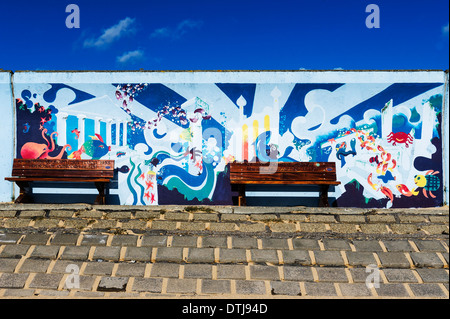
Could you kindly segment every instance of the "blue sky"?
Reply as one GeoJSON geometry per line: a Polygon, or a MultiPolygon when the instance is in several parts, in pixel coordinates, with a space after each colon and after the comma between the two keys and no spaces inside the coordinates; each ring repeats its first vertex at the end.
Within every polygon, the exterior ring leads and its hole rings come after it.
{"type": "Polygon", "coordinates": [[[126,1],[106,0],[41,0],[37,1],[1,1],[0,8],[2,15],[0,22],[0,68],[8,70],[265,70],[331,69],[340,68],[347,70],[366,69],[449,69],[449,4],[447,0],[416,1],[396,0],[315,0],[279,0],[275,1],[259,0],[158,0],[130,0],[126,1]],[[78,5],[80,12],[80,28],[67,28],[65,22],[67,17],[66,6],[72,3],[78,5]],[[380,12],[380,28],[366,28],[367,15],[366,6],[373,3],[378,5],[380,12]]]}

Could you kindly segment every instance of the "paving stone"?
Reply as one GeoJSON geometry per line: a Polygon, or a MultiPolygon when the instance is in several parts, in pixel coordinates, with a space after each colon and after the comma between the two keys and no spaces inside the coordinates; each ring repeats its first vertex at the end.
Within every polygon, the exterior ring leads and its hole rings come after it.
{"type": "Polygon", "coordinates": [[[245,266],[243,265],[235,265],[237,264],[231,265],[223,265],[219,264],[218,266],[217,264],[217,278],[220,279],[245,279],[246,277],[245,270],[245,266]]]}
{"type": "Polygon", "coordinates": [[[367,220],[371,223],[395,223],[396,221],[394,216],[393,215],[389,215],[385,214],[387,215],[369,215],[367,216],[367,220]]]}
{"type": "Polygon", "coordinates": [[[357,229],[355,225],[351,224],[331,224],[330,227],[332,232],[348,234],[355,233],[357,232],[357,229]]]}
{"type": "Polygon", "coordinates": [[[102,276],[110,275],[112,274],[113,266],[114,268],[114,263],[110,262],[88,262],[85,269],[84,270],[83,274],[86,275],[104,275],[102,276]]]}
{"type": "Polygon", "coordinates": [[[366,268],[348,268],[348,270],[350,273],[352,278],[355,283],[361,283],[361,282],[365,283],[368,276],[372,272],[366,272],[366,268]]]}
{"type": "Polygon", "coordinates": [[[340,286],[339,287],[343,296],[348,297],[365,297],[372,296],[371,292],[366,285],[367,284],[357,283],[342,283],[338,285],[340,286]]]}
{"type": "Polygon", "coordinates": [[[247,220],[247,216],[245,215],[235,214],[231,213],[225,213],[221,215],[221,221],[245,221],[247,220]]]}
{"type": "Polygon", "coordinates": [[[0,275],[0,288],[15,288],[19,289],[23,288],[27,279],[29,275],[30,274],[4,273],[0,275]]]}
{"type": "Polygon", "coordinates": [[[54,218],[69,218],[73,216],[75,212],[76,211],[70,210],[50,210],[49,215],[49,217],[54,218]]]}
{"type": "Polygon", "coordinates": [[[357,215],[339,215],[339,221],[342,223],[351,223],[355,224],[364,223],[366,222],[366,220],[365,216],[357,215]]]}
{"type": "Polygon", "coordinates": [[[50,219],[46,218],[44,219],[39,219],[35,220],[35,222],[33,226],[35,228],[50,228],[48,229],[59,227],[59,224],[60,220],[58,219],[50,219]]]}
{"type": "Polygon", "coordinates": [[[444,266],[443,262],[440,260],[436,253],[432,252],[411,252],[410,255],[413,262],[415,266],[419,268],[426,267],[440,268],[444,266]]]}
{"type": "Polygon", "coordinates": [[[30,297],[34,295],[35,290],[33,289],[6,289],[3,296],[6,297],[30,297]]]}
{"type": "Polygon", "coordinates": [[[417,283],[418,281],[416,277],[414,275],[413,271],[409,269],[383,269],[383,271],[389,283],[417,283]]]}
{"type": "Polygon", "coordinates": [[[61,280],[63,276],[62,274],[55,274],[37,273],[32,280],[29,286],[30,288],[47,289],[57,289],[61,280]]]}
{"type": "Polygon", "coordinates": [[[21,234],[8,234],[0,233],[0,245],[7,244],[16,244],[22,236],[21,234]]]}
{"type": "Polygon", "coordinates": [[[209,226],[209,230],[213,232],[230,232],[238,230],[235,228],[237,227],[235,223],[216,222],[211,222],[209,226]]]}
{"type": "Polygon", "coordinates": [[[21,244],[38,245],[46,245],[47,242],[50,237],[50,235],[48,234],[43,234],[37,233],[35,234],[28,234],[21,240],[21,244]]]}
{"type": "Polygon", "coordinates": [[[145,273],[146,264],[142,263],[119,263],[115,276],[124,277],[143,277],[145,273]]]}
{"type": "Polygon", "coordinates": [[[305,287],[306,293],[307,295],[316,296],[337,296],[337,293],[333,283],[323,283],[309,282],[305,282],[305,287]]]}
{"type": "Polygon", "coordinates": [[[160,218],[160,214],[161,215],[159,211],[136,211],[135,216],[136,219],[149,219],[160,218]]]}
{"type": "Polygon", "coordinates": [[[190,214],[185,212],[178,211],[176,212],[168,212],[164,213],[164,219],[168,220],[183,221],[188,221],[190,217],[190,214]]]}
{"type": "Polygon", "coordinates": [[[266,294],[266,290],[265,286],[264,281],[254,281],[236,280],[236,292],[237,294],[248,295],[262,295],[266,294]]]}
{"type": "Polygon", "coordinates": [[[107,212],[105,216],[105,218],[110,219],[129,219],[133,216],[132,215],[131,211],[117,211],[115,212],[107,212]]]}
{"type": "Polygon", "coordinates": [[[169,278],[168,280],[167,289],[167,293],[188,293],[195,294],[196,292],[197,280],[195,279],[179,279],[169,278]]]}
{"type": "Polygon", "coordinates": [[[78,234],[71,234],[57,233],[51,240],[50,244],[53,245],[59,245],[63,246],[72,245],[76,245],[78,240],[79,236],[78,234]]]}
{"type": "Polygon", "coordinates": [[[261,265],[251,265],[250,268],[250,278],[252,279],[273,280],[280,280],[280,276],[279,274],[278,267],[261,265]]]}
{"type": "Polygon", "coordinates": [[[263,214],[260,213],[256,214],[252,214],[250,215],[250,219],[256,221],[273,221],[278,219],[277,215],[275,214],[269,214],[265,213],[263,214]]]}
{"type": "Polygon", "coordinates": [[[18,271],[20,273],[44,273],[47,271],[48,267],[50,264],[50,260],[27,259],[26,259],[18,271]]]}
{"type": "Polygon", "coordinates": [[[300,225],[300,231],[303,232],[315,232],[313,233],[320,232],[326,232],[327,230],[327,229],[324,223],[299,223],[300,225]]]}
{"type": "Polygon", "coordinates": [[[134,281],[133,285],[132,290],[140,292],[144,292],[159,293],[162,291],[162,283],[163,279],[161,278],[135,278],[134,281]]]}
{"type": "Polygon", "coordinates": [[[360,251],[379,252],[377,251],[381,252],[383,251],[378,241],[376,240],[355,240],[354,239],[353,244],[355,247],[356,251],[360,251]]]}
{"type": "Polygon", "coordinates": [[[442,269],[431,269],[424,268],[420,269],[416,269],[419,275],[425,283],[442,283],[449,282],[449,276],[446,270],[442,269]]]}
{"type": "Polygon", "coordinates": [[[187,262],[198,263],[213,263],[215,260],[214,253],[214,249],[212,248],[189,248],[187,259],[187,262]]]}
{"type": "Polygon", "coordinates": [[[284,280],[295,281],[314,281],[313,273],[312,272],[311,267],[286,266],[284,266],[283,269],[284,276],[284,280]]]}
{"type": "Polygon", "coordinates": [[[289,249],[287,239],[271,238],[265,238],[261,239],[263,249],[289,249]]]}
{"type": "Polygon", "coordinates": [[[344,266],[344,261],[339,251],[314,251],[314,255],[316,262],[318,265],[331,266],[344,266]]]}
{"type": "Polygon", "coordinates": [[[202,293],[211,294],[230,294],[231,292],[231,282],[228,280],[219,280],[203,279],[201,283],[201,291],[202,293]]]}
{"type": "Polygon", "coordinates": [[[97,288],[98,291],[115,291],[113,292],[121,291],[125,291],[128,281],[129,277],[102,277],[97,288]]]}
{"type": "Polygon", "coordinates": [[[99,219],[103,216],[103,212],[102,211],[90,210],[85,210],[77,212],[76,216],[80,218],[92,218],[99,219]]]}
{"type": "Polygon", "coordinates": [[[273,232],[295,232],[297,231],[297,227],[296,224],[292,223],[276,222],[270,222],[269,225],[270,230],[273,232]]]}
{"type": "Polygon", "coordinates": [[[445,248],[440,241],[436,240],[414,240],[414,242],[420,251],[427,252],[431,251],[440,252],[446,252],[446,250],[445,248]]]}
{"type": "Polygon", "coordinates": [[[37,258],[56,259],[57,256],[60,249],[60,247],[58,246],[47,246],[37,245],[32,252],[30,257],[35,258],[37,258]]]}
{"type": "Polygon", "coordinates": [[[186,264],[184,267],[184,278],[199,278],[212,279],[212,265],[204,264],[186,264]]]}
{"type": "Polygon", "coordinates": [[[429,218],[432,223],[444,223],[448,224],[449,222],[449,217],[448,215],[444,216],[434,215],[430,215],[429,218]]]}
{"type": "Polygon", "coordinates": [[[69,295],[69,291],[48,290],[40,290],[39,292],[39,296],[50,297],[66,297],[69,295]]]}
{"type": "Polygon", "coordinates": [[[199,237],[194,236],[190,236],[174,235],[172,241],[172,247],[197,247],[197,238],[199,237]]]}
{"type": "Polygon", "coordinates": [[[374,234],[383,234],[388,233],[388,229],[387,229],[385,224],[361,224],[360,226],[361,230],[363,233],[374,234]]]}
{"type": "Polygon", "coordinates": [[[219,262],[222,263],[243,263],[247,262],[246,250],[244,249],[220,249],[219,254],[219,262]]]}
{"type": "Polygon", "coordinates": [[[313,250],[320,250],[320,247],[318,241],[314,239],[294,238],[292,242],[293,242],[293,247],[294,249],[313,250]]]}
{"type": "Polygon", "coordinates": [[[409,286],[416,297],[446,297],[446,295],[442,289],[436,284],[410,284],[409,286]]]}
{"type": "Polygon", "coordinates": [[[375,258],[371,252],[346,252],[347,258],[350,266],[363,266],[365,267],[372,264],[377,265],[376,259],[375,258]]]}
{"type": "Polygon", "coordinates": [[[209,237],[203,237],[202,240],[202,247],[205,248],[227,248],[227,237],[213,237],[207,236],[209,237]]]}
{"type": "Polygon", "coordinates": [[[374,287],[376,291],[378,295],[378,296],[387,297],[408,297],[409,295],[406,289],[403,284],[399,284],[395,283],[389,284],[380,283],[379,288],[374,287]]]}
{"type": "Polygon", "coordinates": [[[170,230],[176,230],[176,226],[177,222],[175,221],[157,220],[153,220],[151,224],[151,228],[153,229],[170,230]]]}
{"type": "Polygon", "coordinates": [[[278,264],[279,262],[278,256],[276,250],[260,250],[252,249],[250,250],[251,254],[251,261],[258,263],[267,263],[265,262],[278,264]]]}
{"type": "Polygon", "coordinates": [[[178,264],[170,263],[156,263],[152,265],[151,272],[151,277],[159,277],[174,278],[178,278],[179,276],[179,270],[180,266],[178,264]]]}
{"type": "Polygon", "coordinates": [[[418,226],[414,224],[390,224],[389,226],[391,230],[392,230],[394,234],[413,234],[419,232],[420,230],[418,226]]]}
{"type": "Polygon", "coordinates": [[[242,232],[264,232],[266,229],[266,225],[262,223],[241,223],[239,226],[239,230],[242,232]]]}
{"type": "Polygon", "coordinates": [[[206,226],[206,224],[202,222],[195,222],[189,221],[191,222],[180,222],[180,224],[179,229],[185,231],[201,231],[205,230],[206,226]]]}
{"type": "Polygon", "coordinates": [[[151,261],[152,252],[152,248],[150,247],[127,247],[126,250],[124,258],[125,261],[132,261],[147,262],[151,261]]]}
{"type": "Polygon", "coordinates": [[[282,295],[297,296],[301,296],[301,292],[299,283],[297,282],[290,282],[272,281],[271,283],[270,281],[271,289],[271,294],[274,295],[282,295]]]}
{"type": "Polygon", "coordinates": [[[158,247],[156,257],[155,255],[155,260],[159,262],[159,261],[172,262],[182,262],[183,260],[183,248],[179,247],[158,247]]]}
{"type": "Polygon", "coordinates": [[[27,210],[25,211],[21,211],[18,217],[21,218],[32,218],[41,217],[45,217],[45,213],[46,214],[44,210],[35,210],[37,211],[31,210],[27,210]]]}
{"type": "Polygon", "coordinates": [[[83,219],[76,218],[72,219],[68,219],[64,220],[64,227],[68,229],[74,228],[77,229],[81,229],[86,228],[89,224],[89,220],[83,219]]]}
{"type": "Polygon", "coordinates": [[[141,246],[163,247],[165,247],[167,246],[167,241],[168,237],[167,236],[151,235],[144,235],[142,239],[141,246]]]}
{"type": "Polygon", "coordinates": [[[4,221],[4,225],[5,227],[14,229],[17,228],[23,228],[28,227],[31,221],[31,219],[27,218],[21,218],[23,219],[15,218],[11,218],[9,219],[5,219],[4,221]]]}
{"type": "Polygon", "coordinates": [[[286,264],[310,265],[312,265],[312,264],[308,251],[304,250],[282,250],[283,263],[286,264]]]}
{"type": "Polygon", "coordinates": [[[91,247],[85,246],[66,246],[60,258],[60,259],[71,260],[87,260],[90,248],[91,247]]]}
{"type": "Polygon", "coordinates": [[[317,267],[315,268],[318,274],[318,278],[319,282],[346,282],[350,281],[348,279],[344,268],[330,267],[317,267]]]}
{"type": "Polygon", "coordinates": [[[194,213],[193,216],[193,220],[196,221],[219,221],[219,217],[218,214],[212,213],[194,213]]]}
{"type": "Polygon", "coordinates": [[[76,291],[75,293],[75,297],[88,298],[101,298],[105,296],[106,295],[102,292],[94,291],[76,291]]]}
{"type": "Polygon", "coordinates": [[[432,235],[439,235],[443,234],[448,235],[449,233],[449,229],[448,225],[439,225],[433,224],[431,225],[425,225],[419,226],[421,230],[422,230],[432,235]]]}
{"type": "Polygon", "coordinates": [[[18,244],[16,245],[6,245],[0,254],[1,259],[2,258],[20,258],[23,256],[25,256],[30,246],[31,245],[24,245],[18,244]]]}
{"type": "Polygon", "coordinates": [[[147,227],[147,221],[143,220],[139,220],[138,219],[134,220],[130,220],[122,221],[122,223],[121,228],[127,230],[135,230],[133,231],[141,230],[145,230],[147,227]]]}
{"type": "Polygon", "coordinates": [[[349,244],[346,240],[334,239],[324,239],[323,242],[325,250],[351,250],[351,248],[349,244]]]}
{"type": "Polygon", "coordinates": [[[400,214],[399,216],[398,214],[399,221],[402,223],[420,223],[427,222],[428,220],[425,216],[417,215],[406,215],[400,214]]]}
{"type": "Polygon", "coordinates": [[[114,235],[111,244],[111,246],[136,246],[137,244],[138,236],[132,235],[114,235]]]}
{"type": "Polygon", "coordinates": [[[232,247],[235,248],[248,248],[246,249],[256,248],[258,247],[257,240],[256,238],[236,237],[232,237],[232,247]]]}
{"type": "Polygon", "coordinates": [[[0,209],[0,218],[8,218],[15,217],[15,216],[17,212],[18,211],[1,211],[0,209]]]}
{"type": "Polygon", "coordinates": [[[310,215],[309,214],[308,219],[310,222],[325,223],[335,223],[336,221],[334,215],[310,215]]]}
{"type": "Polygon", "coordinates": [[[108,235],[96,234],[84,234],[82,239],[81,244],[83,246],[106,246],[108,235]]]}
{"type": "Polygon", "coordinates": [[[392,252],[397,251],[410,252],[415,251],[407,240],[383,240],[383,243],[387,250],[387,251],[392,252]]]}
{"type": "Polygon", "coordinates": [[[115,261],[119,261],[120,253],[120,247],[105,247],[99,246],[101,247],[96,247],[92,258],[94,260],[102,260],[115,261]]]}
{"type": "Polygon", "coordinates": [[[80,269],[82,265],[82,262],[80,261],[64,260],[57,260],[53,267],[51,271],[51,273],[56,273],[63,274],[67,273],[69,274],[73,272],[67,267],[70,265],[71,265],[71,267],[75,266],[79,268],[77,269],[80,269]]]}
{"type": "Polygon", "coordinates": [[[377,254],[381,262],[382,267],[387,268],[410,268],[410,264],[404,253],[400,252],[377,252],[377,254]]]}

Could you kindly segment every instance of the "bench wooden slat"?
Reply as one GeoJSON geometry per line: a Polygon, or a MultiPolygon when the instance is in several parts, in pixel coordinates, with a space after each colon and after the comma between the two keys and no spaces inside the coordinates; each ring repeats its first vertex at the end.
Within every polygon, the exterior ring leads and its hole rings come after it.
{"type": "Polygon", "coordinates": [[[251,162],[242,163],[234,162],[230,164],[230,182],[234,185],[238,185],[239,189],[239,206],[245,205],[245,185],[251,185],[262,184],[266,185],[271,184],[284,185],[288,184],[301,185],[320,185],[320,190],[319,206],[328,206],[328,189],[330,185],[338,185],[341,183],[337,179],[335,162],[283,162],[273,163],[251,162]]]}
{"type": "Polygon", "coordinates": [[[105,204],[105,195],[104,193],[106,184],[109,183],[114,176],[114,160],[91,160],[47,159],[14,159],[12,173],[13,177],[7,177],[4,179],[16,183],[20,189],[20,194],[15,203],[26,202],[31,202],[32,185],[28,182],[93,182],[99,193],[94,204],[105,204]]]}

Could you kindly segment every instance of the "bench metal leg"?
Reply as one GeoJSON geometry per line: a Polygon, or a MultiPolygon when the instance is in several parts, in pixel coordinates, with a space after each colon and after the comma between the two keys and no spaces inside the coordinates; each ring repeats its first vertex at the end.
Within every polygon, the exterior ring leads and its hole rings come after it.
{"type": "Polygon", "coordinates": [[[329,185],[321,185],[320,188],[321,188],[320,190],[319,207],[329,207],[328,197],[328,193],[329,185]]]}
{"type": "Polygon", "coordinates": [[[15,201],[15,203],[32,203],[33,201],[32,196],[31,198],[32,190],[32,189],[29,182],[21,181],[22,182],[16,181],[16,183],[20,189],[20,194],[15,201]]]}
{"type": "Polygon", "coordinates": [[[246,206],[245,188],[245,185],[238,185],[238,206],[246,206]]]}
{"type": "Polygon", "coordinates": [[[95,200],[94,205],[104,205],[106,201],[105,198],[105,183],[101,182],[95,182],[95,185],[99,193],[95,200]]]}

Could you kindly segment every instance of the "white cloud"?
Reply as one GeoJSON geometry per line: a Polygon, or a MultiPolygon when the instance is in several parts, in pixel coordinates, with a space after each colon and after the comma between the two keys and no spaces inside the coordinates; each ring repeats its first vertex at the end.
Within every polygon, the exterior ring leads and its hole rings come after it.
{"type": "Polygon", "coordinates": [[[130,51],[126,52],[120,56],[117,57],[117,62],[122,64],[135,62],[140,60],[144,57],[144,53],[143,50],[137,49],[139,50],[130,51]]]}
{"type": "Polygon", "coordinates": [[[165,27],[154,30],[152,34],[149,36],[152,38],[169,38],[176,39],[180,38],[184,35],[190,30],[199,28],[203,25],[203,21],[199,21],[187,19],[182,21],[174,28],[165,27]]]}
{"type": "Polygon", "coordinates": [[[97,38],[92,38],[84,40],[84,47],[94,47],[101,48],[106,46],[119,39],[123,36],[127,34],[134,33],[135,31],[135,19],[127,17],[124,19],[119,21],[118,23],[103,31],[102,35],[97,38]]]}
{"type": "Polygon", "coordinates": [[[448,36],[449,34],[449,23],[447,23],[447,25],[443,27],[442,26],[442,31],[443,35],[448,36]]]}

